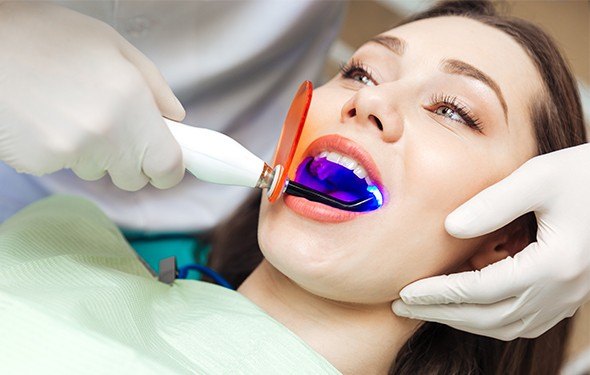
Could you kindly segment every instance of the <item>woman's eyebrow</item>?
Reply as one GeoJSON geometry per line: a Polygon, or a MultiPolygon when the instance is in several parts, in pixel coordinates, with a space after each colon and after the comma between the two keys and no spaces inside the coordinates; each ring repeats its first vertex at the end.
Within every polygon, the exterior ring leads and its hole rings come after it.
{"type": "Polygon", "coordinates": [[[393,36],[381,35],[377,35],[369,40],[368,42],[373,42],[381,45],[387,48],[396,54],[400,56],[404,54],[406,47],[407,43],[403,40],[399,38],[393,36]]]}
{"type": "Polygon", "coordinates": [[[460,60],[450,59],[444,59],[441,63],[441,70],[446,73],[464,75],[480,81],[492,89],[496,94],[500,102],[503,109],[506,122],[507,122],[507,115],[508,109],[501,90],[498,84],[489,76],[473,66],[460,60]]]}
{"type": "MultiPolygon", "coordinates": [[[[492,78],[475,67],[463,61],[454,59],[444,59],[441,63],[441,70],[446,73],[464,75],[480,81],[485,84],[493,90],[497,96],[503,109],[506,123],[508,123],[507,116],[508,111],[505,99],[499,86],[492,78]]],[[[388,49],[401,57],[407,48],[407,42],[395,36],[381,35],[377,35],[369,40],[367,43],[374,42],[388,49]]]]}

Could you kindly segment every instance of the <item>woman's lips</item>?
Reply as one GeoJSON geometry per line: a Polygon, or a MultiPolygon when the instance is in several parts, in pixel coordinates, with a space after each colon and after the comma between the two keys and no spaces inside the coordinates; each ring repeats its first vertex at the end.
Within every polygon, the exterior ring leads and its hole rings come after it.
{"type": "MultiPolygon", "coordinates": [[[[350,157],[354,159],[364,167],[367,172],[369,178],[373,184],[377,185],[383,193],[383,187],[379,171],[375,163],[369,153],[356,143],[349,139],[338,135],[327,135],[317,139],[308,146],[302,157],[303,160],[309,156],[315,156],[319,154],[323,151],[334,151],[350,157]]],[[[316,221],[334,223],[342,222],[351,220],[363,214],[364,213],[346,211],[338,209],[319,203],[310,201],[304,198],[288,195],[284,195],[284,199],[285,205],[298,214],[316,221]]]]}
{"type": "Polygon", "coordinates": [[[298,214],[316,221],[322,222],[335,223],[352,220],[363,213],[345,211],[338,209],[319,203],[307,200],[308,199],[285,194],[283,198],[285,205],[298,214]]]}

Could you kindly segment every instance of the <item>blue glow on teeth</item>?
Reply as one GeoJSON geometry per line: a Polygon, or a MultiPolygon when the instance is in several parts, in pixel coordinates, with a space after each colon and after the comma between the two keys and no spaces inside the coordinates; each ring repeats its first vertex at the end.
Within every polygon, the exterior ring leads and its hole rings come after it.
{"type": "MultiPolygon", "coordinates": [[[[297,169],[294,181],[306,187],[317,191],[325,195],[342,201],[351,203],[356,201],[365,200],[365,202],[350,209],[347,211],[362,212],[366,212],[378,209],[383,206],[383,196],[378,186],[371,183],[368,178],[360,178],[351,170],[335,162],[329,160],[323,157],[314,158],[308,157],[301,162],[297,169]]],[[[341,207],[333,206],[337,208],[341,207]]]]}
{"type": "Polygon", "coordinates": [[[382,194],[378,188],[377,186],[373,185],[367,187],[367,191],[375,196],[376,199],[379,207],[381,207],[383,203],[383,198],[382,194]]]}

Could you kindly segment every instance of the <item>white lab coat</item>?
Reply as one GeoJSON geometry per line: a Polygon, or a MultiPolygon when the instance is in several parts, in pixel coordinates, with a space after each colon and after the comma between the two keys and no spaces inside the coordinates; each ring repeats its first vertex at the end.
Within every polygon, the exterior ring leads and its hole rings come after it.
{"type": "MultiPolygon", "coordinates": [[[[262,159],[270,161],[287,109],[298,85],[305,79],[318,80],[329,46],[337,34],[345,3],[336,1],[274,1],[98,1],[62,2],[65,6],[108,23],[153,61],[167,80],[187,111],[186,123],[224,132],[237,140],[262,159]]],[[[0,168],[0,221],[27,203],[53,193],[66,193],[84,196],[96,202],[109,217],[122,227],[139,230],[160,231],[198,230],[210,227],[231,213],[251,190],[246,188],[215,185],[198,181],[189,174],[177,187],[167,190],[159,190],[149,186],[137,192],[125,192],[115,187],[108,176],[98,181],[90,182],[81,180],[68,170],[41,177],[21,175],[3,164],[0,168]]]]}

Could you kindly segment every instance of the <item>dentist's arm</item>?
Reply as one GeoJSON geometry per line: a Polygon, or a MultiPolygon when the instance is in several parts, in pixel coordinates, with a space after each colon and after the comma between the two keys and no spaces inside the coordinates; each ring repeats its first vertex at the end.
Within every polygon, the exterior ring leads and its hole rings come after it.
{"type": "Polygon", "coordinates": [[[538,222],[537,240],[512,258],[508,258],[475,272],[460,273],[421,280],[407,286],[401,292],[401,299],[393,303],[393,309],[398,315],[443,323],[461,330],[505,340],[521,337],[532,338],[539,336],[564,318],[572,316],[578,307],[590,299],[590,143],[533,158],[508,177],[480,193],[448,216],[445,224],[448,232],[457,238],[470,238],[494,231],[527,212],[534,211],[538,222]]]}
{"type": "Polygon", "coordinates": [[[39,175],[53,172],[63,168],[70,168],[83,179],[93,180],[109,173],[115,185],[126,190],[137,190],[149,182],[160,188],[168,188],[179,182],[184,173],[181,150],[163,121],[162,116],[177,120],[184,118],[184,110],[153,63],[109,26],[95,19],[52,4],[24,2],[0,2],[0,126],[0,159],[19,171],[39,175]]]}

